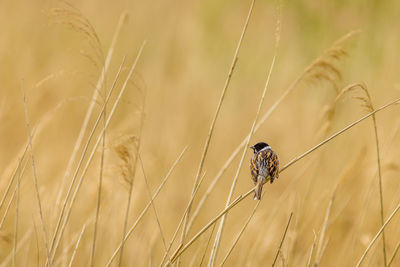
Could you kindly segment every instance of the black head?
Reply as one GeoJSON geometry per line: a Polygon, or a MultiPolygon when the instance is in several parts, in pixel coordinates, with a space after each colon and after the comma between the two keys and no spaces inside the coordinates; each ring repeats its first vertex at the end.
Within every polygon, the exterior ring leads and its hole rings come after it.
{"type": "Polygon", "coordinates": [[[250,148],[254,150],[254,153],[257,153],[258,152],[264,148],[269,146],[268,144],[263,142],[260,142],[251,147],[250,148]]]}

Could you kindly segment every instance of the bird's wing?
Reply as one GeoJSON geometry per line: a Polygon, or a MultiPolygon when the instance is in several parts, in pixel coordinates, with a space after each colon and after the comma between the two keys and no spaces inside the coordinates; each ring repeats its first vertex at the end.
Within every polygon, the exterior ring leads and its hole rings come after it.
{"type": "Polygon", "coordinates": [[[279,161],[277,156],[276,153],[271,150],[270,153],[271,153],[269,158],[268,156],[268,172],[271,177],[271,179],[274,179],[279,177],[279,161]]]}
{"type": "Polygon", "coordinates": [[[253,155],[250,162],[250,168],[252,177],[255,184],[256,184],[259,171],[258,165],[257,163],[257,159],[256,155],[253,155]]]}

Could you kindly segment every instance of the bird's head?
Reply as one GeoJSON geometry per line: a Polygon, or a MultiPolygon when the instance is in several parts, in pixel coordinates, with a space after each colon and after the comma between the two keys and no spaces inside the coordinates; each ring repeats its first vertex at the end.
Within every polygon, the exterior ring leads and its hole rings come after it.
{"type": "Polygon", "coordinates": [[[267,147],[269,147],[269,145],[268,144],[263,142],[260,142],[256,144],[255,145],[250,147],[252,150],[253,148],[254,153],[257,153],[263,149],[267,147]]]}

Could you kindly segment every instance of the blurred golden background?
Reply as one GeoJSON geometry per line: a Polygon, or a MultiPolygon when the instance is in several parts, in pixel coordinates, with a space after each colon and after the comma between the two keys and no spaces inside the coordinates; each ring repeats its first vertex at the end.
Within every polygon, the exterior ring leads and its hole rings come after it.
{"type": "MultiPolygon", "coordinates": [[[[148,189],[136,152],[139,148],[150,191],[154,193],[184,148],[189,146],[159,194],[125,243],[122,260],[117,255],[111,266],[159,266],[166,250],[162,238],[169,244],[188,204],[208,133],[251,1],[68,1],[4,1],[0,2],[0,152],[0,265],[5,266],[44,266],[47,260],[46,246],[51,242],[68,188],[87,141],[89,150],[77,175],[78,180],[103,126],[102,119],[92,138],[90,134],[124,58],[125,62],[106,110],[107,117],[144,39],[146,45],[106,132],[104,147],[100,144],[86,173],[51,265],[66,266],[72,261],[72,266],[105,266],[120,243],[123,233],[128,196],[132,188],[127,230],[133,225],[150,200],[148,189]],[[92,102],[94,108],[68,177],[64,178],[87,111],[92,102]],[[91,261],[98,192],[99,176],[102,170],[103,178],[94,256],[91,261]],[[114,51],[96,102],[92,98],[110,48],[114,51]],[[26,107],[33,139],[33,168],[22,94],[26,94],[26,107]],[[47,236],[43,232],[36,192],[36,176],[47,236]]],[[[359,88],[335,101],[339,91],[352,83],[364,82],[376,109],[400,96],[400,37],[398,33],[400,1],[256,1],[232,77],[215,126],[203,167],[204,179],[194,199],[190,217],[223,165],[250,132],[274,52],[276,21],[281,21],[280,43],[261,115],[265,114],[298,78],[296,85],[254,134],[249,143],[267,141],[279,155],[281,166],[367,113],[355,97],[364,96],[359,88]],[[350,32],[351,36],[334,45],[335,41],[350,32]],[[306,70],[319,57],[314,69],[306,70]]],[[[372,116],[288,168],[272,185],[265,184],[262,202],[226,262],[225,266],[264,266],[272,264],[292,211],[293,216],[275,266],[301,266],[311,264],[326,266],[354,266],[381,227],[378,165],[372,116]]],[[[400,136],[399,106],[395,105],[376,114],[382,173],[383,213],[386,220],[398,204],[400,192],[399,174],[400,136]]],[[[214,188],[193,223],[183,244],[187,243],[200,229],[223,210],[241,156],[236,156],[214,188]]],[[[229,212],[215,264],[220,265],[257,202],[248,197],[229,212]]],[[[214,230],[209,229],[181,255],[181,266],[204,266],[208,264],[219,222],[214,230]]],[[[400,240],[399,218],[396,214],[385,229],[387,264],[395,253],[400,240]]],[[[253,187],[248,166],[252,151],[248,149],[233,198],[245,193],[253,187]]],[[[382,240],[380,236],[363,261],[364,266],[384,266],[382,240]]],[[[180,244],[181,229],[169,255],[169,259],[180,244]]],[[[394,255],[391,266],[400,265],[400,256],[394,255]]]]}

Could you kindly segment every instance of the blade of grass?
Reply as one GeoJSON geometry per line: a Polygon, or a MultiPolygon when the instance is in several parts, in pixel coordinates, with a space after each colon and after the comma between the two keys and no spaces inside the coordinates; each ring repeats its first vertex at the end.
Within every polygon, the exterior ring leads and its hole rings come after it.
{"type": "Polygon", "coordinates": [[[82,229],[78,239],[75,247],[73,252],[68,266],[71,267],[76,254],[78,248],[83,235],[86,228],[86,224],[85,224],[82,229]]]}
{"type": "MultiPolygon", "coordinates": [[[[225,257],[220,266],[224,265],[227,259],[230,255],[234,248],[237,244],[255,213],[257,209],[261,202],[262,201],[257,201],[256,205],[254,207],[252,212],[243,226],[232,245],[228,251],[225,257]]],[[[304,176],[304,175],[308,169],[313,163],[314,162],[310,161],[303,167],[303,170],[297,173],[297,177],[293,177],[293,178],[286,188],[283,194],[281,194],[279,199],[278,202],[280,202],[291,192],[292,184],[300,178],[304,176]]],[[[272,219],[275,215],[273,215],[277,212],[276,208],[275,210],[271,215],[272,219]]],[[[263,196],[265,193],[264,191],[263,196]]]]}
{"type": "MultiPolygon", "coordinates": [[[[380,211],[381,225],[383,225],[384,221],[384,209],[383,198],[382,179],[381,162],[380,155],[379,142],[376,118],[375,113],[372,117],[374,127],[375,139],[376,151],[378,170],[379,189],[380,205],[380,211]]],[[[384,266],[387,266],[387,257],[386,248],[385,233],[386,232],[382,231],[382,246],[383,252],[384,266]]]]}
{"type": "Polygon", "coordinates": [[[43,212],[41,200],[39,192],[38,179],[36,168],[35,160],[33,152],[32,137],[30,123],[28,113],[28,109],[27,105],[26,96],[23,87],[23,82],[21,82],[21,89],[23,97],[24,109],[25,115],[25,119],[27,131],[29,143],[29,148],[31,160],[33,171],[34,183],[37,203],[39,208],[39,213],[41,222],[42,230],[44,235],[44,239],[46,251],[47,258],[49,259],[50,257],[50,252],[48,242],[48,236],[43,212]]]}
{"type": "MultiPolygon", "coordinates": [[[[251,139],[255,130],[256,123],[257,123],[269,84],[270,79],[274,66],[278,51],[280,35],[281,28],[280,25],[280,9],[279,14],[277,19],[276,28],[275,48],[274,53],[270,67],[267,76],[265,84],[259,104],[257,112],[243,150],[241,159],[237,168],[226,203],[226,207],[230,204],[237,182],[244,160],[247,150],[249,146],[250,139],[251,139]]],[[[225,214],[221,220],[211,253],[209,260],[208,266],[214,266],[218,254],[226,219],[228,214],[225,214]]]]}
{"type": "MultiPolygon", "coordinates": [[[[94,265],[95,254],[98,223],[100,211],[101,202],[101,198],[103,179],[103,173],[104,161],[105,153],[106,125],[106,108],[107,104],[105,103],[104,102],[103,121],[103,128],[102,145],[101,150],[100,169],[98,185],[98,190],[97,199],[96,212],[94,225],[94,229],[92,246],[90,260],[90,264],[89,266],[93,267],[94,265]]],[[[104,101],[106,98],[106,93],[104,90],[104,101]]]]}
{"type": "Polygon", "coordinates": [[[370,249],[384,229],[394,216],[400,208],[400,202],[397,207],[396,207],[388,218],[385,222],[381,227],[375,236],[371,241],[368,246],[364,252],[356,265],[356,267],[359,267],[365,258],[370,249]]]}
{"type": "Polygon", "coordinates": [[[20,185],[21,179],[25,169],[26,165],[25,163],[24,169],[20,171],[20,172],[19,176],[17,180],[16,191],[16,195],[15,214],[15,224],[14,241],[13,254],[13,258],[12,265],[15,266],[17,265],[17,254],[18,234],[18,229],[19,213],[20,193],[20,185]]]}
{"type": "Polygon", "coordinates": [[[181,254],[197,239],[207,230],[215,223],[225,214],[231,209],[252,193],[255,188],[256,187],[254,187],[245,194],[243,195],[238,196],[231,204],[222,211],[208,223],[184,246],[179,246],[179,247],[174,253],[170,260],[171,263],[174,263],[181,254]]]}
{"type": "MultiPolygon", "coordinates": [[[[186,217],[188,211],[192,200],[196,195],[200,186],[202,183],[205,176],[205,173],[204,173],[199,182],[194,193],[191,197],[187,206],[182,216],[181,215],[181,219],[169,244],[167,249],[160,264],[160,267],[162,266],[169,253],[173,243],[175,240],[179,231],[180,227],[181,227],[185,217],[186,217]]],[[[181,245],[180,246],[181,248],[181,245]]]]}
{"type": "Polygon", "coordinates": [[[310,251],[310,255],[309,255],[307,263],[307,267],[311,267],[311,263],[314,252],[314,250],[316,246],[316,237],[317,239],[315,232],[314,233],[314,239],[313,244],[310,251]]]}
{"type": "MultiPolygon", "coordinates": [[[[7,185],[5,192],[0,202],[0,210],[1,210],[7,196],[11,187],[12,183],[13,183],[17,173],[21,165],[21,163],[25,156],[29,146],[29,142],[28,141],[23,152],[20,158],[19,158],[17,167],[14,170],[12,174],[8,184],[7,185]]],[[[0,227],[1,229],[1,225],[0,227]]]]}
{"type": "MultiPolygon", "coordinates": [[[[192,191],[192,195],[193,195],[198,183],[203,167],[204,163],[208,150],[211,138],[213,134],[214,128],[226,93],[231,80],[232,75],[236,65],[238,58],[238,54],[243,41],[252,12],[254,6],[255,0],[252,0],[250,8],[237,45],[232,61],[228,74],[226,78],[224,86],[222,90],[215,114],[211,123],[209,131],[206,140],[201,158],[192,191]]],[[[184,221],[181,239],[181,243],[183,243],[187,233],[188,220],[190,215],[191,207],[192,203],[190,203],[188,211],[184,221]]]]}
{"type": "Polygon", "coordinates": [[[203,262],[204,261],[208,246],[209,246],[211,239],[215,229],[216,224],[215,223],[212,229],[206,245],[204,251],[203,255],[201,259],[201,261],[199,265],[201,267],[201,266],[203,262]]]}
{"type": "Polygon", "coordinates": [[[139,152],[138,154],[139,158],[139,160],[142,172],[145,180],[147,192],[151,202],[151,205],[153,209],[156,219],[159,229],[160,233],[163,243],[165,251],[167,251],[167,248],[164,233],[163,233],[161,225],[157,211],[155,207],[155,205],[152,199],[151,189],[150,188],[146,174],[144,168],[143,162],[139,152]]]}
{"type": "Polygon", "coordinates": [[[324,220],[322,227],[320,236],[317,247],[316,256],[315,266],[318,266],[320,261],[322,257],[323,249],[323,245],[327,227],[333,203],[335,199],[337,186],[336,186],[334,190],[327,208],[324,220]]]}
{"type": "MultiPolygon", "coordinates": [[[[18,186],[16,186],[11,196],[2,219],[0,223],[0,229],[2,228],[9,211],[10,208],[14,198],[17,193],[17,190],[18,186]]],[[[22,169],[19,176],[22,178],[22,177],[25,172],[27,165],[29,161],[30,160],[26,160],[22,169]]]]}
{"type": "Polygon", "coordinates": [[[398,242],[395,249],[394,250],[394,251],[389,261],[387,266],[390,267],[394,259],[397,254],[397,253],[399,250],[400,246],[400,242],[398,242]]]}
{"type": "Polygon", "coordinates": [[[36,266],[39,267],[40,257],[39,249],[39,245],[37,229],[36,224],[34,220],[33,215],[32,216],[32,221],[35,234],[35,239],[36,243],[35,241],[36,247],[36,264],[37,262],[36,266]]]}
{"type": "MultiPolygon", "coordinates": [[[[141,220],[151,205],[151,201],[155,201],[154,200],[158,195],[162,188],[165,184],[168,179],[171,175],[176,166],[180,161],[183,155],[186,152],[187,148],[186,146],[173,164],[163,180],[157,189],[153,196],[149,202],[138,217],[134,224],[131,227],[125,236],[124,243],[129,238],[133,231],[141,220]]],[[[113,261],[120,250],[120,249],[122,245],[122,241],[114,252],[113,254],[106,265],[106,266],[110,266],[113,261]]]]}
{"type": "Polygon", "coordinates": [[[145,93],[143,99],[143,104],[141,114],[141,121],[139,131],[138,142],[135,155],[135,159],[133,164],[132,179],[129,184],[129,192],[126,210],[125,215],[123,232],[121,240],[122,244],[120,251],[119,266],[119,267],[122,265],[123,257],[124,244],[126,243],[122,240],[124,240],[127,228],[128,222],[131,203],[132,193],[133,191],[134,179],[136,175],[136,168],[139,157],[140,146],[141,144],[142,132],[144,121],[145,96],[145,93]]]}
{"type": "Polygon", "coordinates": [[[288,220],[288,222],[285,229],[284,233],[279,246],[275,256],[274,260],[272,264],[272,267],[274,267],[279,254],[280,254],[281,248],[285,239],[287,231],[289,227],[293,213],[292,211],[288,220]]]}

